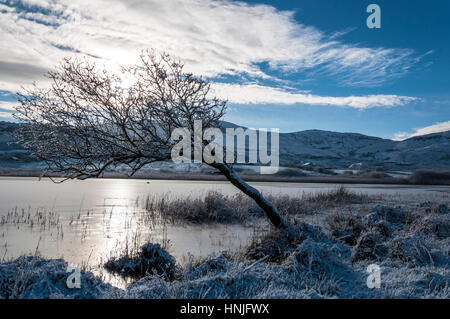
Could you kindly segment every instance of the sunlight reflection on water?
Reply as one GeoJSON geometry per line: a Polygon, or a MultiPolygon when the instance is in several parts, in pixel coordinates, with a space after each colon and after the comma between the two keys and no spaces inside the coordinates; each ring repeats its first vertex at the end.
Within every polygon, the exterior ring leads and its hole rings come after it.
{"type": "MultiPolygon", "coordinates": [[[[237,192],[231,184],[224,182],[124,180],[113,179],[78,181],[70,181],[60,184],[55,184],[48,180],[39,181],[35,178],[0,178],[0,217],[8,221],[0,225],[0,260],[7,260],[25,254],[33,254],[37,249],[42,256],[49,258],[63,258],[71,264],[86,265],[112,283],[121,286],[125,285],[123,280],[108,274],[99,267],[112,254],[128,246],[139,246],[149,241],[167,245],[170,253],[180,262],[186,261],[189,255],[199,257],[227,250],[237,250],[248,244],[253,232],[253,226],[235,225],[219,225],[179,226],[166,224],[162,221],[149,221],[142,207],[147,194],[160,195],[170,193],[170,196],[202,196],[212,189],[225,194],[233,194],[237,192]]],[[[406,194],[426,197],[449,193],[450,187],[419,187],[388,185],[349,185],[347,188],[370,194],[406,194]]],[[[265,193],[298,195],[304,192],[313,192],[333,189],[336,185],[326,184],[261,183],[251,183],[265,193]]]]}

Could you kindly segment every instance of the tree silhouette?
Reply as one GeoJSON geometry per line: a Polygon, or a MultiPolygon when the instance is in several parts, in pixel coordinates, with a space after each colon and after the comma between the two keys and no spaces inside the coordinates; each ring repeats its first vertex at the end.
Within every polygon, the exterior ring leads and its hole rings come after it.
{"type": "MultiPolygon", "coordinates": [[[[215,98],[210,98],[210,83],[183,70],[183,64],[165,53],[157,55],[152,51],[144,51],[140,57],[141,65],[121,69],[117,74],[100,68],[85,59],[65,59],[56,70],[47,74],[52,86],[48,89],[43,89],[36,86],[19,94],[20,105],[16,108],[17,112],[16,116],[23,124],[18,132],[18,142],[31,151],[47,165],[47,171],[57,173],[63,177],[62,181],[69,179],[81,179],[101,177],[106,169],[126,165],[132,175],[147,164],[171,159],[171,151],[176,142],[170,138],[172,131],[177,128],[187,128],[192,135],[194,131],[194,121],[201,120],[204,127],[219,127],[219,121],[226,112],[226,102],[215,98]],[[132,84],[126,86],[125,80],[132,84]]],[[[238,177],[229,163],[214,162],[207,164],[218,170],[235,186],[250,197],[262,208],[274,226],[284,229],[288,225],[273,205],[257,190],[238,177]]]]}

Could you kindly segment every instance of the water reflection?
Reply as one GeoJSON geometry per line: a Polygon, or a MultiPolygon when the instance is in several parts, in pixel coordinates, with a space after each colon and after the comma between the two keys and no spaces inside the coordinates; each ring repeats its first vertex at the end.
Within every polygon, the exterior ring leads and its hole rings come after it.
{"type": "Polygon", "coordinates": [[[113,195],[106,200],[104,205],[96,205],[95,209],[73,211],[60,213],[39,208],[35,211],[30,211],[15,209],[8,212],[4,217],[0,229],[0,257],[3,261],[18,257],[23,254],[33,254],[38,251],[43,257],[52,258],[63,258],[70,264],[86,267],[106,280],[117,286],[123,287],[127,283],[122,278],[109,274],[100,267],[109,257],[122,255],[125,250],[135,250],[145,243],[150,242],[159,243],[164,247],[181,263],[185,262],[191,256],[196,258],[225,250],[236,250],[248,244],[253,228],[240,225],[188,226],[168,225],[161,220],[156,220],[149,216],[138,200],[130,201],[128,196],[132,194],[121,184],[113,195]]]}
{"type": "MultiPolygon", "coordinates": [[[[127,248],[139,246],[148,241],[160,243],[168,247],[169,252],[181,263],[190,255],[197,257],[228,250],[236,250],[248,244],[254,227],[239,225],[190,226],[168,225],[164,221],[151,219],[142,208],[147,195],[194,196],[203,196],[207,191],[215,190],[225,194],[233,194],[237,192],[233,186],[225,182],[173,181],[119,180],[112,179],[79,181],[70,181],[60,184],[55,184],[48,180],[39,181],[34,178],[0,178],[0,220],[5,221],[0,224],[0,258],[4,260],[39,251],[42,256],[50,258],[63,258],[71,264],[86,265],[112,283],[121,286],[125,283],[114,276],[105,273],[100,266],[111,255],[127,248]]],[[[382,193],[410,195],[416,199],[422,196],[425,200],[450,195],[450,187],[442,186],[416,187],[412,186],[378,185],[348,185],[349,189],[370,194],[378,194],[382,193]]],[[[262,183],[252,183],[252,185],[267,193],[297,195],[303,192],[313,192],[333,189],[337,185],[327,184],[262,183]]]]}

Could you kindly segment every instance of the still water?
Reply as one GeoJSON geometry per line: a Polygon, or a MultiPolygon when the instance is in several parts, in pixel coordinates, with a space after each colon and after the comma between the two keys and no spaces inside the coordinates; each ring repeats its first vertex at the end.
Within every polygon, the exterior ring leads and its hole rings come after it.
{"type": "MultiPolygon", "coordinates": [[[[233,194],[237,192],[236,188],[227,182],[209,181],[180,181],[129,179],[94,179],[83,181],[67,181],[58,185],[47,179],[39,180],[35,178],[0,178],[0,218],[4,221],[0,226],[0,261],[14,258],[23,254],[32,254],[38,251],[42,256],[52,258],[63,258],[72,264],[96,267],[114,253],[128,245],[139,244],[150,241],[168,244],[168,250],[181,262],[191,256],[198,257],[226,250],[238,249],[248,243],[253,231],[252,226],[234,225],[178,226],[161,223],[150,226],[142,220],[142,205],[147,195],[188,196],[202,196],[212,190],[227,194],[233,194]]],[[[386,194],[392,196],[421,197],[425,199],[435,196],[449,196],[450,187],[442,186],[365,185],[345,185],[351,190],[372,195],[386,194]]],[[[255,182],[251,185],[266,193],[296,195],[332,189],[338,185],[314,183],[277,183],[255,182]]]]}

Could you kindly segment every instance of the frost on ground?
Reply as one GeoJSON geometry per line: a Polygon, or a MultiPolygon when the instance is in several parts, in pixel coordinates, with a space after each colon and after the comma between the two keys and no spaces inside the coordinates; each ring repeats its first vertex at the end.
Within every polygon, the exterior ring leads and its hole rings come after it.
{"type": "Polygon", "coordinates": [[[0,264],[0,297],[5,298],[450,298],[449,286],[450,272],[449,264],[450,230],[449,210],[445,204],[423,203],[415,209],[375,205],[367,216],[363,216],[349,212],[339,212],[327,216],[321,228],[293,220],[288,232],[271,231],[257,239],[241,254],[231,254],[226,252],[197,261],[191,261],[185,266],[175,266],[173,258],[159,246],[151,244],[144,246],[140,254],[129,260],[117,259],[111,261],[120,271],[127,272],[131,269],[146,269],[139,273],[141,278],[122,290],[105,283],[88,272],[82,272],[81,289],[68,289],[66,285],[67,275],[67,264],[62,260],[48,260],[37,257],[22,257],[10,262],[0,264]],[[367,285],[367,267],[374,263],[381,267],[381,288],[370,289],[367,285]],[[165,275],[172,270],[173,276],[165,275]]]}
{"type": "Polygon", "coordinates": [[[94,276],[92,273],[81,270],[80,283],[82,289],[69,289],[67,285],[67,280],[71,273],[67,271],[68,263],[61,259],[44,259],[38,256],[22,256],[13,261],[0,264],[0,298],[72,298],[76,299],[83,298],[111,298],[120,290],[102,282],[99,278],[94,276]]]}

